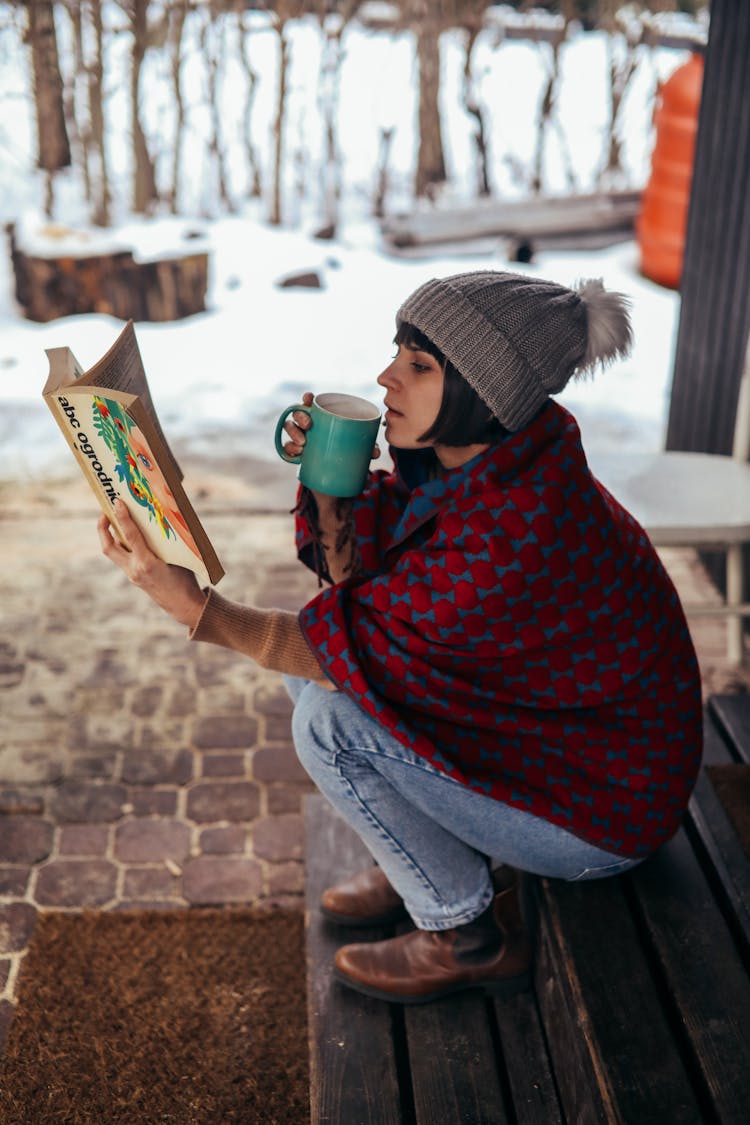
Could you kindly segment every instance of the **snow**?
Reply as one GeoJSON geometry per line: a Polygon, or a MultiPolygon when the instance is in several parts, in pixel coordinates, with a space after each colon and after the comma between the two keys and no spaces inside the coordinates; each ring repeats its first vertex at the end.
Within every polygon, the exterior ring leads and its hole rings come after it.
{"type": "MultiPolygon", "coordinates": [[[[210,288],[206,313],[171,324],[139,323],[135,328],[156,404],[168,437],[190,451],[247,452],[273,460],[273,426],[278,413],[306,390],[346,390],[381,403],[375,379],[391,355],[395,310],[407,294],[428,278],[476,268],[514,269],[567,283],[593,275],[631,298],[636,343],[632,355],[592,380],[570,385],[559,399],[577,415],[587,444],[656,450],[663,442],[680,297],[640,276],[636,244],[628,242],[601,251],[540,253],[531,265],[507,264],[501,245],[421,260],[389,256],[368,213],[375,177],[379,129],[398,125],[393,150],[392,210],[405,203],[398,190],[407,184],[413,161],[414,59],[410,36],[353,28],[346,34],[339,116],[346,187],[339,237],[333,243],[315,240],[311,233],[322,219],[313,167],[318,151],[313,126],[320,35],[314,21],[302,21],[293,27],[289,141],[292,151],[306,144],[304,166],[290,159],[292,182],[286,185],[286,227],[268,226],[263,201],[244,202],[234,215],[201,214],[201,137],[193,136],[196,197],[179,218],[142,220],[122,211],[117,226],[106,233],[85,227],[75,183],[63,184],[56,208],[54,238],[43,234],[38,208],[43,186],[33,169],[33,133],[23,95],[29,90],[23,57],[8,51],[7,29],[0,50],[17,111],[2,120],[0,144],[12,158],[0,160],[0,210],[3,220],[17,222],[24,244],[40,252],[86,253],[101,241],[130,248],[144,259],[178,252],[187,234],[201,236],[190,246],[210,253],[210,288]],[[317,269],[324,284],[321,290],[280,288],[276,282],[288,272],[317,269]]],[[[75,316],[43,325],[24,320],[14,300],[12,271],[6,254],[0,261],[0,479],[75,471],[40,394],[48,372],[44,348],[68,345],[85,368],[94,362],[118,336],[122,323],[104,315],[75,316]]],[[[494,48],[489,35],[478,44],[476,58],[481,101],[491,109],[494,188],[507,198],[524,193],[511,168],[529,166],[534,146],[533,124],[547,63],[539,45],[513,41],[494,48]]],[[[606,114],[605,81],[607,58],[603,35],[576,33],[564,47],[560,110],[579,191],[590,190],[601,155],[606,114]]],[[[652,86],[684,60],[684,52],[652,50],[643,54],[626,113],[625,155],[633,185],[643,183],[648,172],[652,86]]],[[[444,37],[446,147],[453,179],[445,200],[470,198],[474,176],[466,122],[457,91],[463,57],[459,32],[444,37]]],[[[275,70],[274,37],[267,29],[257,33],[255,64],[261,77],[256,113],[269,115],[275,70]]],[[[545,154],[547,177],[553,191],[567,188],[558,136],[552,135],[545,154]]],[[[124,184],[125,128],[113,148],[114,180],[124,184]]],[[[167,109],[157,96],[149,100],[162,126],[167,109]]],[[[239,105],[237,88],[226,92],[239,105]]]]}

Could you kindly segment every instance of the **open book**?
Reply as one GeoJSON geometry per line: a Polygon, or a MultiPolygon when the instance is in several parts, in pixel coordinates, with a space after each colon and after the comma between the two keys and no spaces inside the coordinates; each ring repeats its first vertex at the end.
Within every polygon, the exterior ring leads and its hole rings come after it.
{"type": "Polygon", "coordinates": [[[182,474],[162,432],[152,400],[131,320],[107,353],[85,373],[68,347],[46,349],[51,369],[42,394],[119,539],[124,539],[113,509],[116,498],[124,500],[155,554],[166,562],[192,569],[202,585],[218,582],[224,573],[215,552],[182,486],[182,474]]]}

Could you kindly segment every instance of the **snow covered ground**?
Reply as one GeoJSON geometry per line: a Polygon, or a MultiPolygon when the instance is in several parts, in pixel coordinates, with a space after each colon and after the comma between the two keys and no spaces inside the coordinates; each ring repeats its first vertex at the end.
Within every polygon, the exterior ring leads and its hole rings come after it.
{"type": "MultiPolygon", "coordinates": [[[[363,113],[372,124],[398,120],[404,153],[395,155],[394,179],[407,173],[414,72],[408,37],[351,32],[342,74],[342,146],[347,158],[347,191],[339,237],[332,243],[312,238],[318,217],[313,187],[282,229],[267,226],[262,202],[247,203],[232,217],[197,217],[197,211],[178,219],[135,220],[125,214],[112,236],[144,249],[174,244],[186,229],[202,231],[212,256],[208,311],[172,324],[137,324],[137,334],[155,400],[168,436],[188,453],[245,452],[273,460],[272,428],[279,410],[306,390],[347,390],[381,401],[375,379],[391,354],[395,310],[406,295],[427,278],[475,268],[510,268],[570,283],[582,277],[602,277],[607,285],[631,296],[636,345],[632,355],[593,380],[570,387],[560,398],[578,415],[587,445],[616,443],[619,448],[657,448],[664,439],[679,296],[640,277],[636,244],[628,242],[602,251],[540,253],[531,266],[507,265],[500,248],[426,260],[404,260],[387,255],[367,214],[367,193],[372,187],[375,158],[356,138],[376,138],[377,128],[362,129],[363,113]],[[276,281],[291,270],[317,268],[325,284],[321,290],[278,288],[276,281]]],[[[22,318],[14,301],[9,259],[0,257],[0,479],[76,472],[59,433],[39,395],[48,371],[44,348],[67,345],[87,367],[113,342],[123,325],[106,315],[78,316],[39,326],[22,318]]],[[[499,52],[487,41],[479,55],[484,97],[493,105],[496,148],[528,161],[544,58],[528,43],[507,43],[499,52]]],[[[606,55],[602,36],[578,34],[564,47],[562,100],[569,143],[585,191],[601,156],[606,55]]],[[[14,159],[0,161],[0,210],[4,219],[36,224],[41,185],[33,169],[32,130],[21,112],[2,121],[0,140],[14,159]]],[[[663,78],[686,57],[666,50],[645,56],[629,97],[626,148],[634,184],[646,180],[650,148],[650,99],[655,69],[663,78]]],[[[297,31],[290,132],[303,130],[317,59],[310,25],[297,31]]],[[[452,168],[468,173],[467,126],[452,100],[445,116],[447,147],[452,168]]],[[[444,66],[455,87],[461,57],[460,42],[447,37],[444,66]]],[[[54,218],[80,229],[80,215],[63,199],[54,218]]],[[[552,142],[547,156],[552,183],[560,159],[552,142]]],[[[20,68],[15,79],[21,105],[25,79],[20,68]]],[[[454,175],[454,189],[460,196],[462,177],[454,175]]]]}

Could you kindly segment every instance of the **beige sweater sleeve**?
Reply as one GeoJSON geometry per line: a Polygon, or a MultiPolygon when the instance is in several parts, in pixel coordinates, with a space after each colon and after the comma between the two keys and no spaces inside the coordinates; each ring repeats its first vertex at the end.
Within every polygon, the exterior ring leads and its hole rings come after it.
{"type": "MultiPolygon", "coordinates": [[[[278,609],[261,609],[232,602],[210,588],[200,619],[190,634],[190,639],[220,645],[248,656],[264,668],[312,680],[330,688],[335,686],[326,675],[306,641],[296,614],[278,609]]],[[[352,543],[339,545],[341,525],[335,498],[315,493],[321,544],[325,554],[327,570],[334,584],[343,580],[351,572],[352,543]]]]}
{"type": "Polygon", "coordinates": [[[261,609],[232,602],[210,589],[201,616],[190,634],[190,639],[220,645],[246,655],[256,661],[261,667],[319,682],[329,687],[333,687],[306,641],[296,614],[278,609],[261,609]]]}

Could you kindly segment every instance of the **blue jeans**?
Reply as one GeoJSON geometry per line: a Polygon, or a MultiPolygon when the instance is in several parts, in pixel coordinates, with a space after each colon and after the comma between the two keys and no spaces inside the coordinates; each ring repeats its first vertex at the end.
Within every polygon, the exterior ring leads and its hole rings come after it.
{"type": "Polygon", "coordinates": [[[444,930],[469,922],[483,912],[492,901],[493,890],[488,859],[534,874],[574,881],[620,874],[640,862],[611,854],[540,818],[481,794],[454,780],[402,744],[342,691],[330,691],[312,682],[285,675],[285,684],[295,704],[291,727],[298,757],[311,778],[346,822],[355,830],[401,897],[418,929],[444,930]]]}

